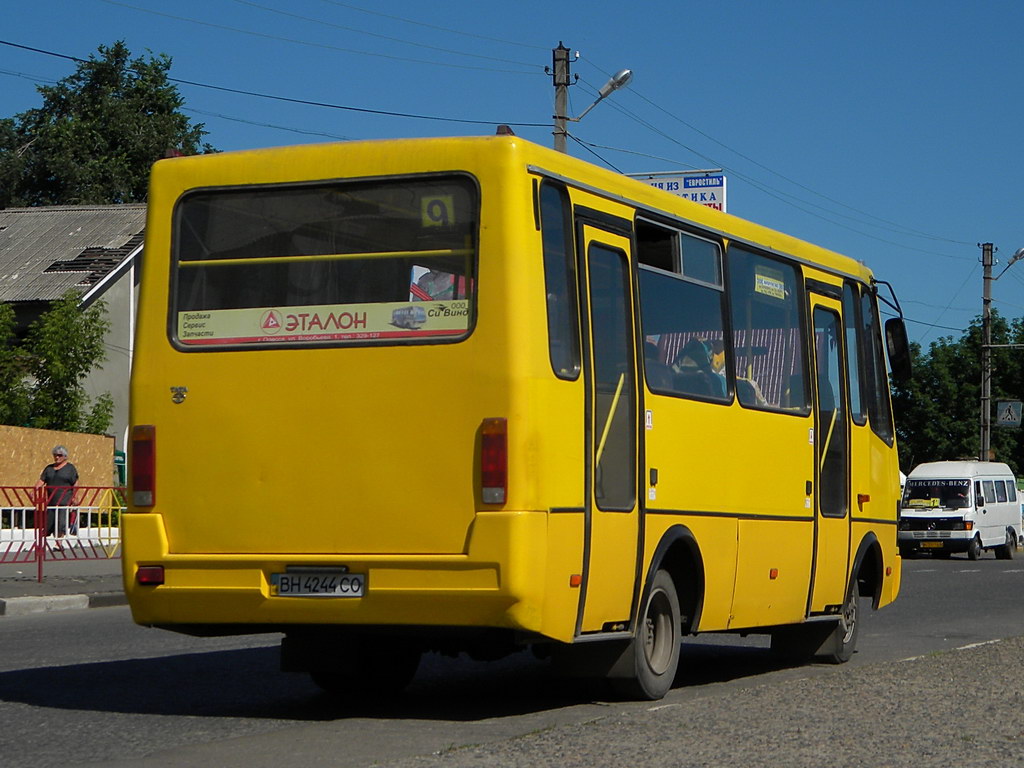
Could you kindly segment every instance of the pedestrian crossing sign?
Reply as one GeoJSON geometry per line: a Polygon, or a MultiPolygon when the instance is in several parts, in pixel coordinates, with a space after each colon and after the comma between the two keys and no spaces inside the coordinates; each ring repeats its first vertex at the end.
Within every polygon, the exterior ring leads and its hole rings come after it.
{"type": "Polygon", "coordinates": [[[996,407],[996,425],[1002,427],[1020,427],[1022,414],[1022,401],[998,401],[996,407]]]}

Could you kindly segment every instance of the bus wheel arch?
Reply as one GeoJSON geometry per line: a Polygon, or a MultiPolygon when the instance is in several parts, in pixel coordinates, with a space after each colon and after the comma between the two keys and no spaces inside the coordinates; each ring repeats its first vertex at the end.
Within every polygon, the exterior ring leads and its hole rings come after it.
{"type": "Polygon", "coordinates": [[[881,545],[874,533],[868,533],[861,541],[854,559],[851,571],[851,588],[855,583],[861,597],[872,597],[872,609],[877,609],[880,603],[882,592],[884,568],[884,562],[881,545]]]}
{"type": "Polygon", "coordinates": [[[682,634],[695,634],[700,618],[703,605],[704,589],[704,569],[703,560],[696,539],[690,530],[685,525],[674,525],[665,532],[656,548],[643,582],[645,590],[652,582],[658,570],[667,571],[674,583],[680,607],[682,634]]]}
{"type": "Polygon", "coordinates": [[[670,528],[661,539],[645,576],[633,625],[633,637],[624,647],[607,674],[607,680],[613,692],[624,698],[644,700],[659,700],[671,689],[678,667],[682,635],[696,630],[703,601],[704,572],[702,559],[694,537],[688,529],[681,525],[670,528]]]}

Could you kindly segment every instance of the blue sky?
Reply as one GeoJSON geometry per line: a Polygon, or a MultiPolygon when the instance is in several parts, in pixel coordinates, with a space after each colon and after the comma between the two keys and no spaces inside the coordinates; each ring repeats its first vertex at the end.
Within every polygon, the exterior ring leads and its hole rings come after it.
{"type": "MultiPolygon", "coordinates": [[[[570,154],[625,172],[722,167],[729,178],[729,212],[856,257],[894,285],[905,311],[911,340],[923,342],[960,333],[981,311],[982,279],[979,242],[995,243],[997,276],[1024,240],[1024,107],[1019,39],[1024,22],[1024,4],[1016,1],[828,0],[623,2],[447,0],[443,3],[355,0],[0,0],[0,40],[82,58],[122,38],[134,54],[166,53],[173,58],[172,78],[333,106],[314,106],[181,84],[191,119],[207,124],[207,141],[222,150],[361,138],[490,134],[498,123],[515,124],[516,134],[550,146],[554,89],[545,68],[560,41],[579,55],[571,70],[581,78],[570,90],[572,115],[584,111],[609,75],[628,66],[635,79],[571,127],[570,154]]],[[[75,70],[71,61],[0,44],[0,117],[40,105],[35,83],[52,83],[75,70]]],[[[993,284],[994,307],[1009,319],[1024,316],[1023,262],[1008,270],[993,284]]]]}

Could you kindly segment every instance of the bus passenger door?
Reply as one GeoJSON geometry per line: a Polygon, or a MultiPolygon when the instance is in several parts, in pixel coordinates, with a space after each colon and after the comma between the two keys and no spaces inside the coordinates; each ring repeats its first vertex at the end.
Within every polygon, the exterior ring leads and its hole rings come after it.
{"type": "Polygon", "coordinates": [[[826,606],[840,605],[844,602],[849,564],[850,533],[849,486],[849,418],[847,406],[846,362],[844,358],[843,327],[840,302],[811,293],[810,305],[814,332],[813,347],[815,377],[816,515],[815,554],[809,612],[822,612],[826,606]]]}
{"type": "Polygon", "coordinates": [[[584,319],[584,371],[586,383],[586,475],[585,552],[582,610],[578,615],[577,633],[628,629],[636,579],[639,532],[637,496],[637,428],[638,420],[635,339],[629,239],[583,224],[580,228],[581,260],[581,289],[580,304],[584,319]]]}

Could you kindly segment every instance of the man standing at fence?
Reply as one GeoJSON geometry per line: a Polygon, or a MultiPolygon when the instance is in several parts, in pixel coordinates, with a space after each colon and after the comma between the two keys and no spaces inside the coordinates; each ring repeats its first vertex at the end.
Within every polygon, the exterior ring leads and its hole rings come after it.
{"type": "Polygon", "coordinates": [[[52,535],[56,532],[58,538],[63,537],[70,527],[71,533],[77,533],[77,513],[71,509],[75,503],[75,490],[79,477],[76,467],[69,462],[67,449],[62,445],[54,446],[52,453],[53,462],[45,467],[35,487],[39,489],[45,487],[47,515],[47,526],[46,535],[52,535]]]}

